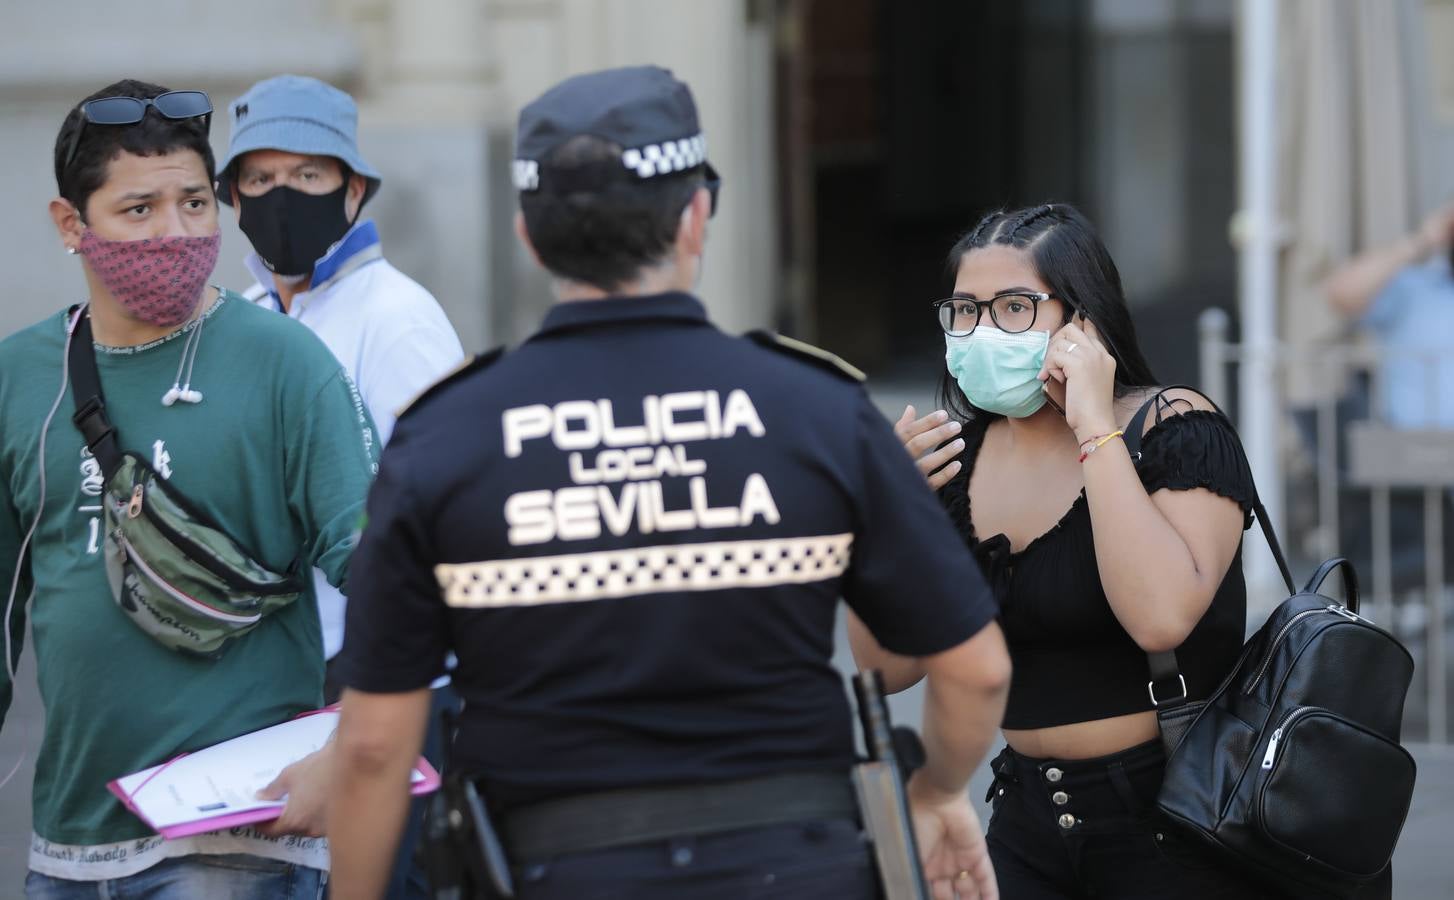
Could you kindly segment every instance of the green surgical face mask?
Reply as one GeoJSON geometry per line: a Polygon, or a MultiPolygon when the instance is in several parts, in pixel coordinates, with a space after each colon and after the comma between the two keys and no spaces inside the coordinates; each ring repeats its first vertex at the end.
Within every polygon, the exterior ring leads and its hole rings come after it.
{"type": "Polygon", "coordinates": [[[1037,412],[1046,400],[1043,385],[1037,377],[1044,363],[1048,347],[1049,331],[1033,331],[1010,334],[982,324],[967,336],[946,336],[946,363],[948,370],[972,405],[980,409],[1013,418],[1025,418],[1037,412]]]}

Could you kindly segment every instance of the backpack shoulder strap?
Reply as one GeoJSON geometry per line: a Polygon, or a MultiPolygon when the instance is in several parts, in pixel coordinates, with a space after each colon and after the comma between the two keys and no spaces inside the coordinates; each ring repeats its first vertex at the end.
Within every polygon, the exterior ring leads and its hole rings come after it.
{"type": "MultiPolygon", "coordinates": [[[[1126,426],[1124,440],[1134,461],[1140,461],[1140,450],[1146,421],[1152,409],[1164,400],[1165,392],[1172,390],[1183,390],[1198,394],[1217,412],[1230,419],[1217,404],[1196,388],[1185,385],[1170,385],[1160,389],[1138,409],[1126,426]]],[[[1254,516],[1270,548],[1290,595],[1297,592],[1292,575],[1279,541],[1275,533],[1254,481],[1251,485],[1252,493],[1252,505],[1254,516]]],[[[1158,409],[1158,422],[1161,414],[1158,409]]]]}
{"type": "Polygon", "coordinates": [[[72,420],[85,439],[86,445],[101,467],[104,476],[109,480],[120,465],[122,456],[116,430],[106,413],[98,369],[94,354],[93,339],[88,310],[82,310],[70,334],[66,364],[71,382],[75,408],[72,420]]]}
{"type": "MultiPolygon", "coordinates": [[[[1174,649],[1162,652],[1147,654],[1151,678],[1149,689],[1154,706],[1174,706],[1185,702],[1186,695],[1174,649]],[[1158,693],[1158,686],[1167,685],[1169,690],[1181,690],[1180,697],[1162,698],[1158,693]],[[1177,687],[1169,686],[1175,682],[1179,682],[1177,687]]],[[[1164,394],[1169,390],[1185,390],[1198,394],[1219,413],[1226,415],[1217,404],[1196,388],[1185,385],[1170,385],[1160,389],[1139,408],[1128,423],[1123,438],[1133,460],[1140,462],[1140,450],[1146,421],[1153,408],[1164,401],[1164,394]]],[[[1297,592],[1289,566],[1254,482],[1251,486],[1253,513],[1273,555],[1290,595],[1297,592]]]]}
{"type": "MultiPolygon", "coordinates": [[[[1198,389],[1185,385],[1170,385],[1161,388],[1140,407],[1126,426],[1124,439],[1134,459],[1139,459],[1140,447],[1145,430],[1145,423],[1151,411],[1160,402],[1171,402],[1163,400],[1166,392],[1174,390],[1183,390],[1194,393],[1203,398],[1217,412],[1226,415],[1217,404],[1198,389]]],[[[1162,420],[1158,409],[1157,421],[1162,420]]]]}

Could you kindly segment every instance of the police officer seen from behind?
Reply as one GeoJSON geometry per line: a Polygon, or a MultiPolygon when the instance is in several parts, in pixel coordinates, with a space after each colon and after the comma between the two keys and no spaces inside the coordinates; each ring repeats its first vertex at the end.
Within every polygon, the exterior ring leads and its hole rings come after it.
{"type": "Polygon", "coordinates": [[[873,898],[879,891],[848,776],[855,754],[845,685],[831,663],[837,600],[842,596],[886,648],[923,659],[930,677],[923,723],[927,760],[908,783],[921,854],[937,897],[996,897],[982,834],[964,791],[1001,718],[1010,667],[986,587],[934,497],[860,384],[841,363],[770,339],[729,337],[715,328],[691,290],[698,280],[716,185],[689,89],[663,69],[644,67],[585,74],[560,83],[522,111],[514,172],[522,207],[516,230],[553,278],[559,301],[536,334],[515,351],[480,358],[424,395],[399,420],[369,501],[369,521],[357,552],[339,677],[346,687],[338,744],[340,770],[329,814],[334,898],[378,897],[407,806],[407,779],[427,722],[430,683],[455,651],[455,685],[464,702],[452,765],[476,777],[523,898],[873,898]]]}

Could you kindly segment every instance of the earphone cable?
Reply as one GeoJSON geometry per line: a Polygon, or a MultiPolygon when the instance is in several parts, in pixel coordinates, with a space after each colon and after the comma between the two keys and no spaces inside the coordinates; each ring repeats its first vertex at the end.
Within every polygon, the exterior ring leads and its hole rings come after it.
{"type": "Polygon", "coordinates": [[[200,343],[201,333],[209,315],[206,311],[199,318],[195,326],[193,335],[189,337],[188,343],[184,348],[183,356],[186,361],[186,373],[182,390],[186,392],[190,391],[193,370],[197,355],[200,350],[200,343]],[[186,358],[190,350],[190,359],[186,358]]]}
{"type": "Polygon", "coordinates": [[[183,373],[187,366],[187,360],[189,351],[200,327],[200,321],[187,335],[179,361],[178,369],[174,378],[174,384],[168,394],[175,392],[179,393],[183,390],[182,385],[183,373]]]}
{"type": "MultiPolygon", "coordinates": [[[[62,358],[62,375],[60,388],[42,425],[37,448],[39,495],[36,513],[18,551],[6,605],[3,623],[5,666],[13,696],[18,667],[14,657],[11,623],[25,557],[44,514],[47,490],[45,459],[45,449],[47,432],[64,398],[68,385],[68,359],[75,329],[87,309],[83,305],[68,323],[62,358]]],[[[1,789],[11,780],[24,762],[26,753],[22,750],[15,763],[0,782],[1,789]]],[[[28,611],[34,599],[35,587],[32,579],[31,589],[24,605],[28,611]]]]}

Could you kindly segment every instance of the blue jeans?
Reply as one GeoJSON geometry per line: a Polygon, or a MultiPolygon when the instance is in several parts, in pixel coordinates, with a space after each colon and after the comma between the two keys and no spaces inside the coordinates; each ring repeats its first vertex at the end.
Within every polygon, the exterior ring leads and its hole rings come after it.
{"type": "Polygon", "coordinates": [[[205,898],[226,898],[230,900],[320,900],[325,896],[326,875],[321,871],[289,863],[243,854],[199,854],[168,859],[131,876],[103,881],[77,881],[55,878],[30,871],[25,884],[25,900],[201,900],[205,898]]]}

